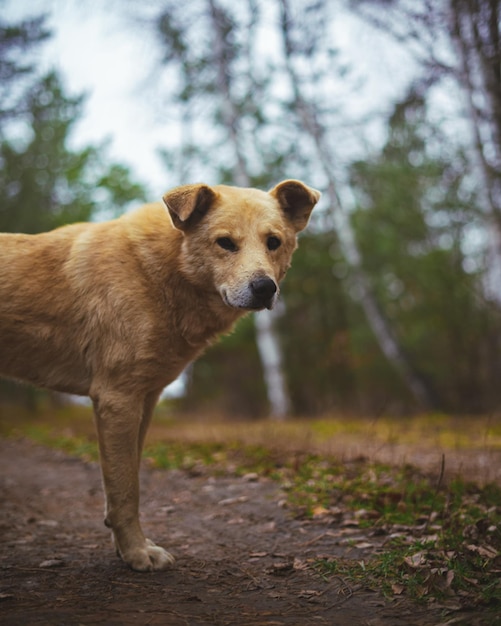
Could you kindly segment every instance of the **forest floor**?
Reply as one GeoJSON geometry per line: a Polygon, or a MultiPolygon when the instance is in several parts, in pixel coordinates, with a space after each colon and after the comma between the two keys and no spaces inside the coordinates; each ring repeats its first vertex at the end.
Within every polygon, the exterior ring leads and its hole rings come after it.
{"type": "MultiPolygon", "coordinates": [[[[133,573],[114,555],[108,531],[103,526],[103,497],[98,463],[90,449],[74,455],[57,448],[39,444],[19,434],[0,439],[0,622],[1,626],[117,624],[255,626],[326,624],[344,626],[378,626],[456,624],[476,626],[501,623],[501,603],[481,601],[467,590],[452,593],[452,573],[427,569],[427,581],[432,574],[446,579],[443,597],[413,598],[402,590],[409,581],[420,574],[424,557],[406,557],[409,567],[401,580],[388,581],[392,594],[351,574],[347,563],[365,571],[374,555],[384,555],[390,531],[381,525],[377,531],[360,521],[373,515],[371,511],[350,509],[341,496],[336,506],[317,504],[306,514],[304,500],[294,506],[290,499],[292,473],[301,465],[297,460],[279,480],[272,471],[249,471],[225,457],[220,447],[211,453],[218,463],[199,463],[190,447],[191,461],[158,460],[154,455],[142,465],[142,523],[148,536],[174,553],[177,562],[168,571],[145,574],[133,573]],[[344,569],[333,569],[332,563],[344,563],[344,569]]],[[[447,453],[448,464],[481,481],[498,482],[501,453],[496,446],[482,449],[489,456],[477,467],[473,451],[458,450],[447,453]]],[[[468,538],[468,549],[484,554],[499,588],[499,554],[491,543],[468,538]]],[[[354,477],[367,471],[366,460],[347,459],[347,445],[343,446],[343,463],[354,477]]],[[[501,512],[500,506],[487,507],[482,519],[501,512]]],[[[185,426],[185,440],[193,437],[198,428],[185,426]]],[[[59,448],[67,447],[68,436],[59,439],[59,448]]],[[[426,467],[410,472],[417,480],[426,467]]],[[[481,584],[469,574],[472,590],[481,584]]],[[[153,439],[159,439],[160,424],[153,429],[153,439]]],[[[437,478],[444,480],[443,465],[437,478]]],[[[201,458],[208,452],[198,451],[201,458]]]]}

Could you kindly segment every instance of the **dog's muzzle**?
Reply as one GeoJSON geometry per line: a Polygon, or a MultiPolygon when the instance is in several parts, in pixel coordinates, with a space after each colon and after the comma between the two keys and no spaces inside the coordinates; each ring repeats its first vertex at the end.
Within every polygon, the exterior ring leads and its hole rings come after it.
{"type": "Polygon", "coordinates": [[[277,291],[277,285],[270,277],[260,277],[250,282],[250,288],[252,295],[254,307],[259,309],[264,308],[272,308],[274,301],[274,297],[277,291]]]}
{"type": "Polygon", "coordinates": [[[265,276],[259,276],[237,289],[231,289],[224,285],[222,286],[220,291],[224,302],[230,307],[256,311],[264,309],[272,309],[276,301],[278,294],[278,286],[272,278],[265,276]]]}

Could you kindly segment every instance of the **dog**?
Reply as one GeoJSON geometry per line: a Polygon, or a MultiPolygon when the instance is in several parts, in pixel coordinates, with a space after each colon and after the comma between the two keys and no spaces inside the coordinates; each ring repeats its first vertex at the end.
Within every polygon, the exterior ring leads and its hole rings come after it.
{"type": "Polygon", "coordinates": [[[297,234],[304,229],[321,193],[297,180],[286,180],[269,191],[220,185],[190,184],[167,191],[161,203],[150,204],[108,222],[71,224],[38,235],[0,234],[0,375],[52,390],[91,397],[93,403],[106,502],[105,523],[112,531],[117,552],[134,571],[162,570],[174,562],[171,553],[144,537],[139,520],[139,464],[147,428],[162,390],[221,333],[226,333],[245,312],[273,308],[297,243],[297,234]]]}

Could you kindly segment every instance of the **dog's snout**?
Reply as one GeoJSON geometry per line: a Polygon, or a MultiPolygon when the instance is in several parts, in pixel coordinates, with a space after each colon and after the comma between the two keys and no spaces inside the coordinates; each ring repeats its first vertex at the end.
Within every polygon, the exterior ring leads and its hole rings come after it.
{"type": "Polygon", "coordinates": [[[277,286],[275,282],[271,278],[267,277],[260,277],[260,278],[253,280],[250,285],[254,297],[263,302],[268,301],[273,297],[277,290],[277,286]]]}
{"type": "Polygon", "coordinates": [[[250,310],[254,311],[273,308],[279,291],[277,283],[271,278],[266,276],[260,275],[242,285],[232,289],[230,286],[223,285],[221,292],[224,301],[228,306],[250,310]]]}

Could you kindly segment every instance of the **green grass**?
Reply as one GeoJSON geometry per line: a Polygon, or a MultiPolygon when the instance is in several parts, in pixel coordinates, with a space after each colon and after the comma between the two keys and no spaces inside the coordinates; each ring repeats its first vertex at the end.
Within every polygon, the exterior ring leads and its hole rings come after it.
{"type": "MultiPolygon", "coordinates": [[[[197,473],[240,475],[253,472],[277,481],[284,491],[290,515],[307,520],[321,519],[333,530],[349,523],[374,546],[351,558],[318,558],[314,564],[315,570],[324,577],[341,577],[349,583],[380,590],[389,596],[407,595],[420,601],[455,602],[467,608],[480,606],[501,610],[501,487],[496,484],[472,484],[460,476],[444,476],[439,465],[433,474],[406,464],[392,465],[360,458],[345,458],[317,445],[348,433],[354,437],[367,435],[367,420],[351,422],[342,432],[343,421],[292,422],[282,425],[264,423],[238,424],[190,423],[186,426],[171,420],[160,420],[154,427],[144,454],[146,464],[161,469],[176,469],[197,473]]],[[[90,412],[65,410],[55,419],[38,421],[29,416],[12,422],[2,420],[2,433],[26,437],[89,461],[99,458],[90,412]]],[[[466,421],[464,431],[458,432],[456,419],[445,416],[422,416],[414,422],[401,423],[398,427],[390,420],[370,424],[380,441],[407,440],[438,437],[454,447],[475,429],[475,422],[466,421]]],[[[487,418],[482,427],[476,422],[477,434],[473,444],[478,447],[481,439],[496,450],[500,433],[497,423],[487,418]]]]}
{"type": "MultiPolygon", "coordinates": [[[[326,559],[317,561],[318,570],[325,575],[336,575],[373,589],[382,589],[388,596],[404,593],[418,600],[442,600],[454,597],[469,606],[484,605],[501,606],[501,489],[495,485],[488,485],[483,488],[458,480],[437,488],[434,479],[421,475],[413,468],[394,469],[381,466],[367,466],[356,476],[347,475],[331,489],[326,488],[330,481],[324,476],[320,479],[306,481],[298,474],[290,490],[293,502],[302,505],[304,515],[314,515],[320,505],[328,516],[329,507],[334,506],[359,515],[359,526],[368,536],[383,535],[389,538],[381,549],[365,560],[326,559]]],[[[339,477],[338,472],[329,475],[339,477]]]]}
{"type": "MultiPolygon", "coordinates": [[[[23,429],[22,435],[36,442],[49,447],[62,450],[70,455],[78,457],[85,461],[97,461],[99,458],[98,446],[95,438],[82,435],[65,434],[43,425],[30,425],[23,429]]],[[[11,434],[20,435],[19,430],[11,434]]]]}

